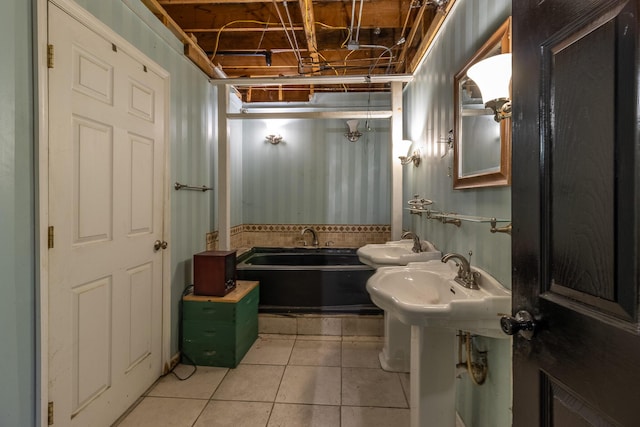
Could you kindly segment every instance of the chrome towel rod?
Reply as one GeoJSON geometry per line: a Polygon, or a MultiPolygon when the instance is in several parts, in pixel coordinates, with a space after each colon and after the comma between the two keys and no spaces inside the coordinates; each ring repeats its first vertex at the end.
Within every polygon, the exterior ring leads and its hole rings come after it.
{"type": "Polygon", "coordinates": [[[174,186],[175,190],[180,190],[182,189],[187,190],[200,191],[204,192],[209,191],[214,189],[209,187],[202,185],[204,186],[197,187],[199,186],[193,186],[182,184],[178,182],[176,182],[174,186]]]}

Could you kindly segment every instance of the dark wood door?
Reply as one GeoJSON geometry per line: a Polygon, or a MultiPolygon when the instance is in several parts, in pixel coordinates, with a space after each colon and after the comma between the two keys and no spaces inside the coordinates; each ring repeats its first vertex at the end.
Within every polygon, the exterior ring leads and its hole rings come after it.
{"type": "Polygon", "coordinates": [[[513,426],[640,426],[640,325],[638,321],[639,250],[639,174],[640,146],[638,121],[639,1],[587,0],[518,0],[513,2],[513,179],[512,184],[513,224],[513,311],[527,310],[537,318],[536,334],[530,341],[520,336],[514,337],[513,358],[514,385],[513,426]]]}

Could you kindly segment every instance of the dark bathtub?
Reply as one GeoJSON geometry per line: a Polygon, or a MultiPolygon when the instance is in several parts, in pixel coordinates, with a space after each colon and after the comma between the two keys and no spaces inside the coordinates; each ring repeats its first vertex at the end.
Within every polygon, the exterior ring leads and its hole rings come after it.
{"type": "Polygon", "coordinates": [[[366,281],[376,270],[359,262],[355,249],[320,248],[266,248],[256,247],[238,257],[237,268],[237,278],[241,280],[256,280],[260,282],[260,294],[259,311],[266,313],[344,313],[375,314],[382,313],[371,301],[366,290],[366,281]]]}

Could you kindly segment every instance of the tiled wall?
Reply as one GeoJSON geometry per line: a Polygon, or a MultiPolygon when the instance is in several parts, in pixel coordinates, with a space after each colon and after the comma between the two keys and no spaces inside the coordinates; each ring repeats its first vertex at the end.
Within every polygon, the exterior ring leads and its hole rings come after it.
{"type": "MultiPolygon", "coordinates": [[[[390,240],[390,225],[354,225],[300,224],[245,224],[231,228],[231,248],[248,248],[258,246],[265,247],[281,247],[304,246],[304,240],[308,245],[312,244],[310,233],[306,233],[303,241],[302,230],[306,227],[310,227],[316,230],[320,246],[339,247],[360,247],[366,244],[375,243],[383,243],[390,240]]],[[[207,233],[207,250],[217,249],[217,232],[207,233]]]]}
{"type": "Polygon", "coordinates": [[[359,315],[289,315],[267,314],[260,313],[259,318],[259,333],[267,334],[304,335],[327,336],[374,336],[379,337],[383,336],[384,326],[382,315],[363,316],[359,315]]]}

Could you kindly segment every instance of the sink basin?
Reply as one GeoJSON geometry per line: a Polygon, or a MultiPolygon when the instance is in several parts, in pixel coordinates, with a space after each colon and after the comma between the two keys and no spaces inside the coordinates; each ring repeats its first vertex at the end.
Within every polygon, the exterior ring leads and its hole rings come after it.
{"type": "Polygon", "coordinates": [[[411,263],[405,266],[387,267],[380,268],[367,282],[366,286],[373,302],[411,328],[410,385],[410,427],[456,427],[456,365],[455,350],[457,329],[493,338],[508,338],[500,329],[499,314],[511,312],[511,293],[494,278],[481,269],[471,268],[480,274],[478,282],[480,289],[474,290],[466,288],[455,281],[457,269],[453,262],[443,263],[439,260],[411,263]]]}
{"type": "Polygon", "coordinates": [[[480,273],[479,290],[468,289],[454,281],[457,270],[453,262],[445,264],[438,260],[418,263],[411,263],[406,266],[381,268],[367,281],[367,288],[373,302],[381,308],[391,313],[404,323],[417,326],[436,327],[467,331],[476,334],[496,338],[508,338],[500,329],[499,314],[511,312],[511,293],[494,278],[479,268],[472,269],[480,273]]]}
{"type": "Polygon", "coordinates": [[[423,252],[417,253],[412,252],[413,244],[413,239],[403,239],[405,240],[392,241],[382,244],[368,244],[358,249],[357,253],[361,262],[375,268],[390,266],[403,266],[413,262],[420,262],[438,259],[441,257],[441,252],[436,249],[430,242],[422,241],[423,252]]]}

